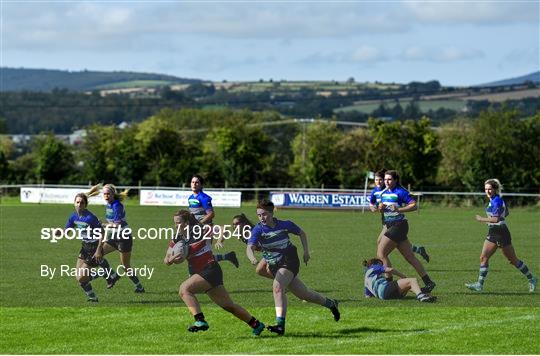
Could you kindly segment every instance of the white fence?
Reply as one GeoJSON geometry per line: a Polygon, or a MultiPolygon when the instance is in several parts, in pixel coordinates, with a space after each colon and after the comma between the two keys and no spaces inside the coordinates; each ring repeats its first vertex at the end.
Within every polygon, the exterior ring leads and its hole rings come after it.
{"type": "MultiPolygon", "coordinates": [[[[338,193],[360,195],[364,195],[364,189],[329,189],[276,187],[274,188],[223,188],[219,189],[209,188],[204,190],[213,198],[213,206],[232,207],[239,207],[242,199],[242,193],[250,193],[244,195],[244,200],[247,196],[252,200],[254,196],[260,197],[262,192],[266,197],[272,192],[307,192],[324,194],[325,193],[338,193]]],[[[73,203],[74,195],[88,190],[90,186],[82,185],[0,185],[0,189],[2,193],[7,190],[20,189],[21,202],[36,203],[73,203]]],[[[139,193],[139,204],[144,205],[171,206],[187,206],[187,198],[191,193],[188,187],[161,187],[139,186],[116,186],[120,189],[129,189],[139,193]]],[[[484,196],[485,192],[423,191],[415,191],[410,191],[419,198],[431,196],[465,197],[484,196]]],[[[540,199],[540,193],[526,193],[504,192],[504,197],[527,197],[540,199]]],[[[95,204],[103,204],[103,198],[95,197],[90,201],[95,204]]]]}

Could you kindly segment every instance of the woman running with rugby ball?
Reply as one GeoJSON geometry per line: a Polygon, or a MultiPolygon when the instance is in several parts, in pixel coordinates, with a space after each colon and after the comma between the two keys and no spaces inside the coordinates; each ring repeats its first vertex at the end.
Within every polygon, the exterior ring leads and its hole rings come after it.
{"type": "Polygon", "coordinates": [[[180,285],[179,294],[196,321],[188,328],[189,332],[205,331],[209,329],[209,325],[206,321],[195,294],[206,293],[213,302],[249,325],[252,329],[252,335],[259,336],[266,327],[241,306],[233,302],[223,284],[223,276],[221,268],[213,256],[211,241],[204,237],[202,226],[196,218],[186,210],[180,210],[173,217],[177,233],[174,240],[170,242],[163,262],[168,265],[181,262],[187,258],[190,277],[180,285]],[[187,257],[181,254],[175,255],[173,251],[175,244],[183,240],[188,246],[187,257]]]}

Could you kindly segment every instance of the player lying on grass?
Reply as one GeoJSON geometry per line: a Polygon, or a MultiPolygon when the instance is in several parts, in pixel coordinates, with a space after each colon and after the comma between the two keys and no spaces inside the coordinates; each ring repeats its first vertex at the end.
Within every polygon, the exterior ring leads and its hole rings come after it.
{"type": "MultiPolygon", "coordinates": [[[[98,302],[98,298],[93,290],[90,282],[99,275],[90,273],[93,268],[100,267],[105,270],[111,271],[108,261],[97,252],[100,245],[100,237],[103,237],[103,232],[101,224],[96,216],[87,209],[88,203],[88,196],[84,193],[80,193],[75,196],[74,202],[75,212],[70,215],[65,225],[65,229],[72,228],[79,230],[82,238],[82,246],[80,250],[76,265],[77,272],[76,278],[86,295],[89,302],[98,302]],[[95,233],[101,232],[101,236],[95,233]]],[[[109,275],[108,284],[108,289],[112,286],[118,275],[113,271],[109,274],[101,274],[104,275],[109,275]]],[[[90,190],[89,195],[94,193],[90,190]]]]}
{"type": "Polygon", "coordinates": [[[364,281],[364,291],[365,297],[376,297],[383,300],[394,299],[402,299],[410,290],[416,295],[416,299],[421,302],[434,302],[437,298],[426,293],[422,292],[418,282],[416,278],[408,278],[402,273],[391,267],[385,267],[380,259],[374,258],[373,259],[362,261],[365,268],[364,281]],[[386,274],[395,275],[401,278],[396,281],[389,281],[383,276],[386,274]]]}
{"type": "Polygon", "coordinates": [[[285,321],[287,310],[287,290],[291,291],[294,295],[303,300],[326,307],[332,312],[335,321],[339,321],[340,315],[338,308],[338,302],[310,289],[302,282],[298,276],[300,264],[296,247],[290,242],[289,233],[299,236],[304,250],[303,260],[306,265],[310,258],[306,233],[292,221],[282,221],[273,217],[274,203],[265,199],[258,203],[256,212],[260,222],[253,228],[246,251],[248,258],[253,265],[257,265],[258,261],[254,254],[258,247],[262,248],[264,258],[269,265],[269,269],[273,276],[273,292],[276,314],[276,325],[268,326],[268,330],[282,336],[285,331],[285,321]]]}
{"type": "Polygon", "coordinates": [[[195,294],[206,293],[213,302],[249,325],[252,329],[252,334],[258,336],[264,329],[265,325],[254,317],[241,306],[233,302],[223,284],[223,276],[222,271],[213,254],[211,240],[203,238],[202,226],[195,217],[186,210],[180,210],[173,217],[177,233],[174,240],[170,242],[163,262],[168,265],[181,262],[187,259],[190,276],[180,285],[179,294],[193,316],[195,320],[194,324],[187,329],[191,332],[206,331],[209,327],[195,294]],[[187,256],[182,253],[174,254],[174,245],[182,240],[188,245],[187,256]]]}
{"type": "MultiPolygon", "coordinates": [[[[387,229],[387,228],[384,222],[384,215],[379,210],[379,205],[381,202],[381,194],[385,191],[384,176],[386,172],[386,168],[375,172],[374,180],[375,186],[371,193],[370,198],[370,209],[373,213],[381,213],[382,225],[382,230],[378,237],[377,242],[377,246],[379,244],[387,229]]],[[[430,263],[430,257],[427,252],[424,246],[418,246],[413,244],[411,247],[413,252],[419,254],[426,262],[430,263]]],[[[389,258],[388,260],[388,266],[391,266],[389,258]]]]}
{"type": "Polygon", "coordinates": [[[510,263],[518,269],[527,278],[529,287],[529,292],[535,292],[538,280],[532,274],[525,263],[518,258],[512,245],[512,241],[510,233],[505,220],[509,213],[504,201],[500,196],[502,186],[497,179],[489,179],[484,183],[485,193],[490,200],[486,210],[487,217],[482,217],[476,214],[476,221],[488,224],[488,234],[485,240],[480,257],[480,267],[479,276],[477,282],[466,284],[466,287],[474,291],[481,292],[483,289],[484,282],[488,272],[488,267],[489,260],[499,247],[500,247],[504,255],[510,263]]]}
{"type": "MultiPolygon", "coordinates": [[[[239,240],[246,244],[247,244],[252,230],[255,225],[250,221],[244,213],[234,216],[232,221],[232,225],[235,231],[237,231],[239,236],[239,240]]],[[[274,278],[265,259],[263,257],[259,262],[256,267],[256,273],[261,276],[266,278],[273,279],[274,278]]],[[[225,239],[223,233],[226,229],[222,229],[222,233],[215,245],[218,249],[222,248],[225,239]]],[[[255,247],[255,251],[261,251],[260,245],[255,247]]]]}

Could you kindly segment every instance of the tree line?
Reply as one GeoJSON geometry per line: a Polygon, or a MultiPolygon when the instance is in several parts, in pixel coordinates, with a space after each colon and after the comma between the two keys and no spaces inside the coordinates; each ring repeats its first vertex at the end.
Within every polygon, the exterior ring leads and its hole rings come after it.
{"type": "MultiPolygon", "coordinates": [[[[94,123],[105,125],[138,122],[158,113],[164,108],[216,108],[245,109],[253,111],[276,111],[285,116],[298,117],[322,117],[330,119],[334,117],[343,121],[367,122],[370,117],[390,117],[396,120],[419,119],[426,114],[437,125],[444,123],[464,114],[450,109],[440,108],[426,112],[421,110],[418,104],[419,95],[431,94],[450,93],[452,88],[441,88],[437,81],[422,83],[415,82],[390,90],[365,87],[359,84],[359,89],[351,90],[348,95],[339,95],[336,91],[327,97],[319,95],[315,88],[302,88],[298,90],[281,89],[277,87],[261,91],[240,91],[217,89],[212,84],[193,83],[184,90],[178,91],[166,86],[152,93],[147,93],[140,97],[123,94],[113,94],[102,97],[98,91],[88,94],[61,89],[56,89],[49,92],[2,92],[0,96],[0,133],[21,134],[36,134],[46,131],[51,131],[57,134],[66,134],[94,123]],[[381,105],[369,114],[358,111],[340,111],[336,109],[353,105],[356,101],[381,100],[381,105]],[[390,107],[383,103],[393,101],[397,104],[390,107]],[[400,98],[408,98],[408,102],[402,101],[403,107],[399,102],[400,98]]],[[[532,115],[540,109],[540,98],[525,98],[506,102],[505,107],[518,109],[527,115],[532,115]]],[[[482,110],[502,108],[501,104],[486,101],[481,102],[469,101],[467,105],[468,111],[465,115],[476,118],[482,110]]]]}
{"type": "Polygon", "coordinates": [[[343,129],[334,122],[290,123],[274,112],[254,112],[246,110],[217,109],[211,110],[189,109],[166,109],[139,123],[123,129],[113,125],[91,125],[83,142],[80,146],[71,146],[51,134],[40,137],[28,153],[13,159],[13,143],[4,138],[0,150],[0,179],[2,183],[60,183],[83,184],[107,181],[123,185],[183,186],[194,172],[206,176],[209,187],[299,187],[358,188],[362,186],[366,172],[384,168],[398,169],[405,184],[412,184],[416,189],[449,188],[457,190],[480,190],[485,179],[497,177],[512,191],[537,191],[540,184],[540,144],[540,112],[525,118],[517,110],[503,109],[483,111],[476,119],[459,119],[434,130],[428,118],[390,122],[370,119],[367,128],[343,129]]]}

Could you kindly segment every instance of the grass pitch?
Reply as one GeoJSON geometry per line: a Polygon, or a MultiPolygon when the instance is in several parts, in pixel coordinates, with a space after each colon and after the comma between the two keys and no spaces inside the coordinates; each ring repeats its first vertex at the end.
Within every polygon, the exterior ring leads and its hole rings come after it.
{"type": "MultiPolygon", "coordinates": [[[[251,337],[249,327],[211,303],[205,295],[199,298],[211,329],[204,333],[190,334],[185,330],[193,320],[177,295],[178,286],[187,276],[186,264],[169,267],[162,264],[166,240],[135,240],[132,261],[134,267],[148,266],[155,269],[151,279],[141,279],[148,293],[141,295],[133,294],[133,284],[125,277],[111,290],[106,290],[104,279],[92,283],[101,301],[96,305],[89,305],[73,277],[40,277],[40,266],[75,265],[80,242],[63,240],[55,244],[40,239],[40,228],[63,226],[72,208],[66,205],[0,205],[0,353],[91,353],[95,354],[126,353],[181,353],[228,354],[233,353],[288,354],[413,353],[540,354],[540,294],[528,294],[526,278],[498,253],[491,259],[484,294],[472,294],[463,284],[477,279],[478,259],[487,227],[474,221],[474,214],[482,212],[482,208],[451,208],[427,207],[418,213],[409,213],[411,243],[425,245],[433,261],[423,264],[437,284],[433,294],[439,297],[438,303],[431,305],[417,302],[411,297],[398,301],[366,300],[363,296],[361,259],[375,256],[375,242],[380,229],[380,220],[377,214],[353,212],[280,210],[276,215],[279,219],[292,219],[308,233],[312,258],[308,265],[301,267],[300,276],[307,285],[340,301],[342,320],[336,324],[327,309],[301,302],[291,295],[286,335],[280,338],[265,331],[259,339],[251,337]]],[[[244,253],[244,244],[231,240],[226,242],[224,251],[235,250],[242,261],[239,270],[227,262],[222,262],[225,284],[233,299],[267,324],[275,322],[270,280],[256,276],[244,253]]],[[[540,225],[538,208],[514,208],[508,220],[517,254],[536,276],[540,275],[540,225]]],[[[174,207],[145,207],[127,205],[127,219],[133,229],[171,226],[174,207]]],[[[216,209],[216,224],[229,224],[232,216],[244,210],[255,221],[254,206],[246,206],[241,209],[216,209]]],[[[396,268],[411,276],[415,276],[414,270],[395,251],[391,257],[396,268]]],[[[118,254],[113,253],[106,256],[114,268],[119,264],[118,254]]],[[[91,206],[90,210],[100,218],[104,215],[103,206],[91,206]]],[[[292,237],[294,243],[300,248],[298,238],[292,237]]]]}

